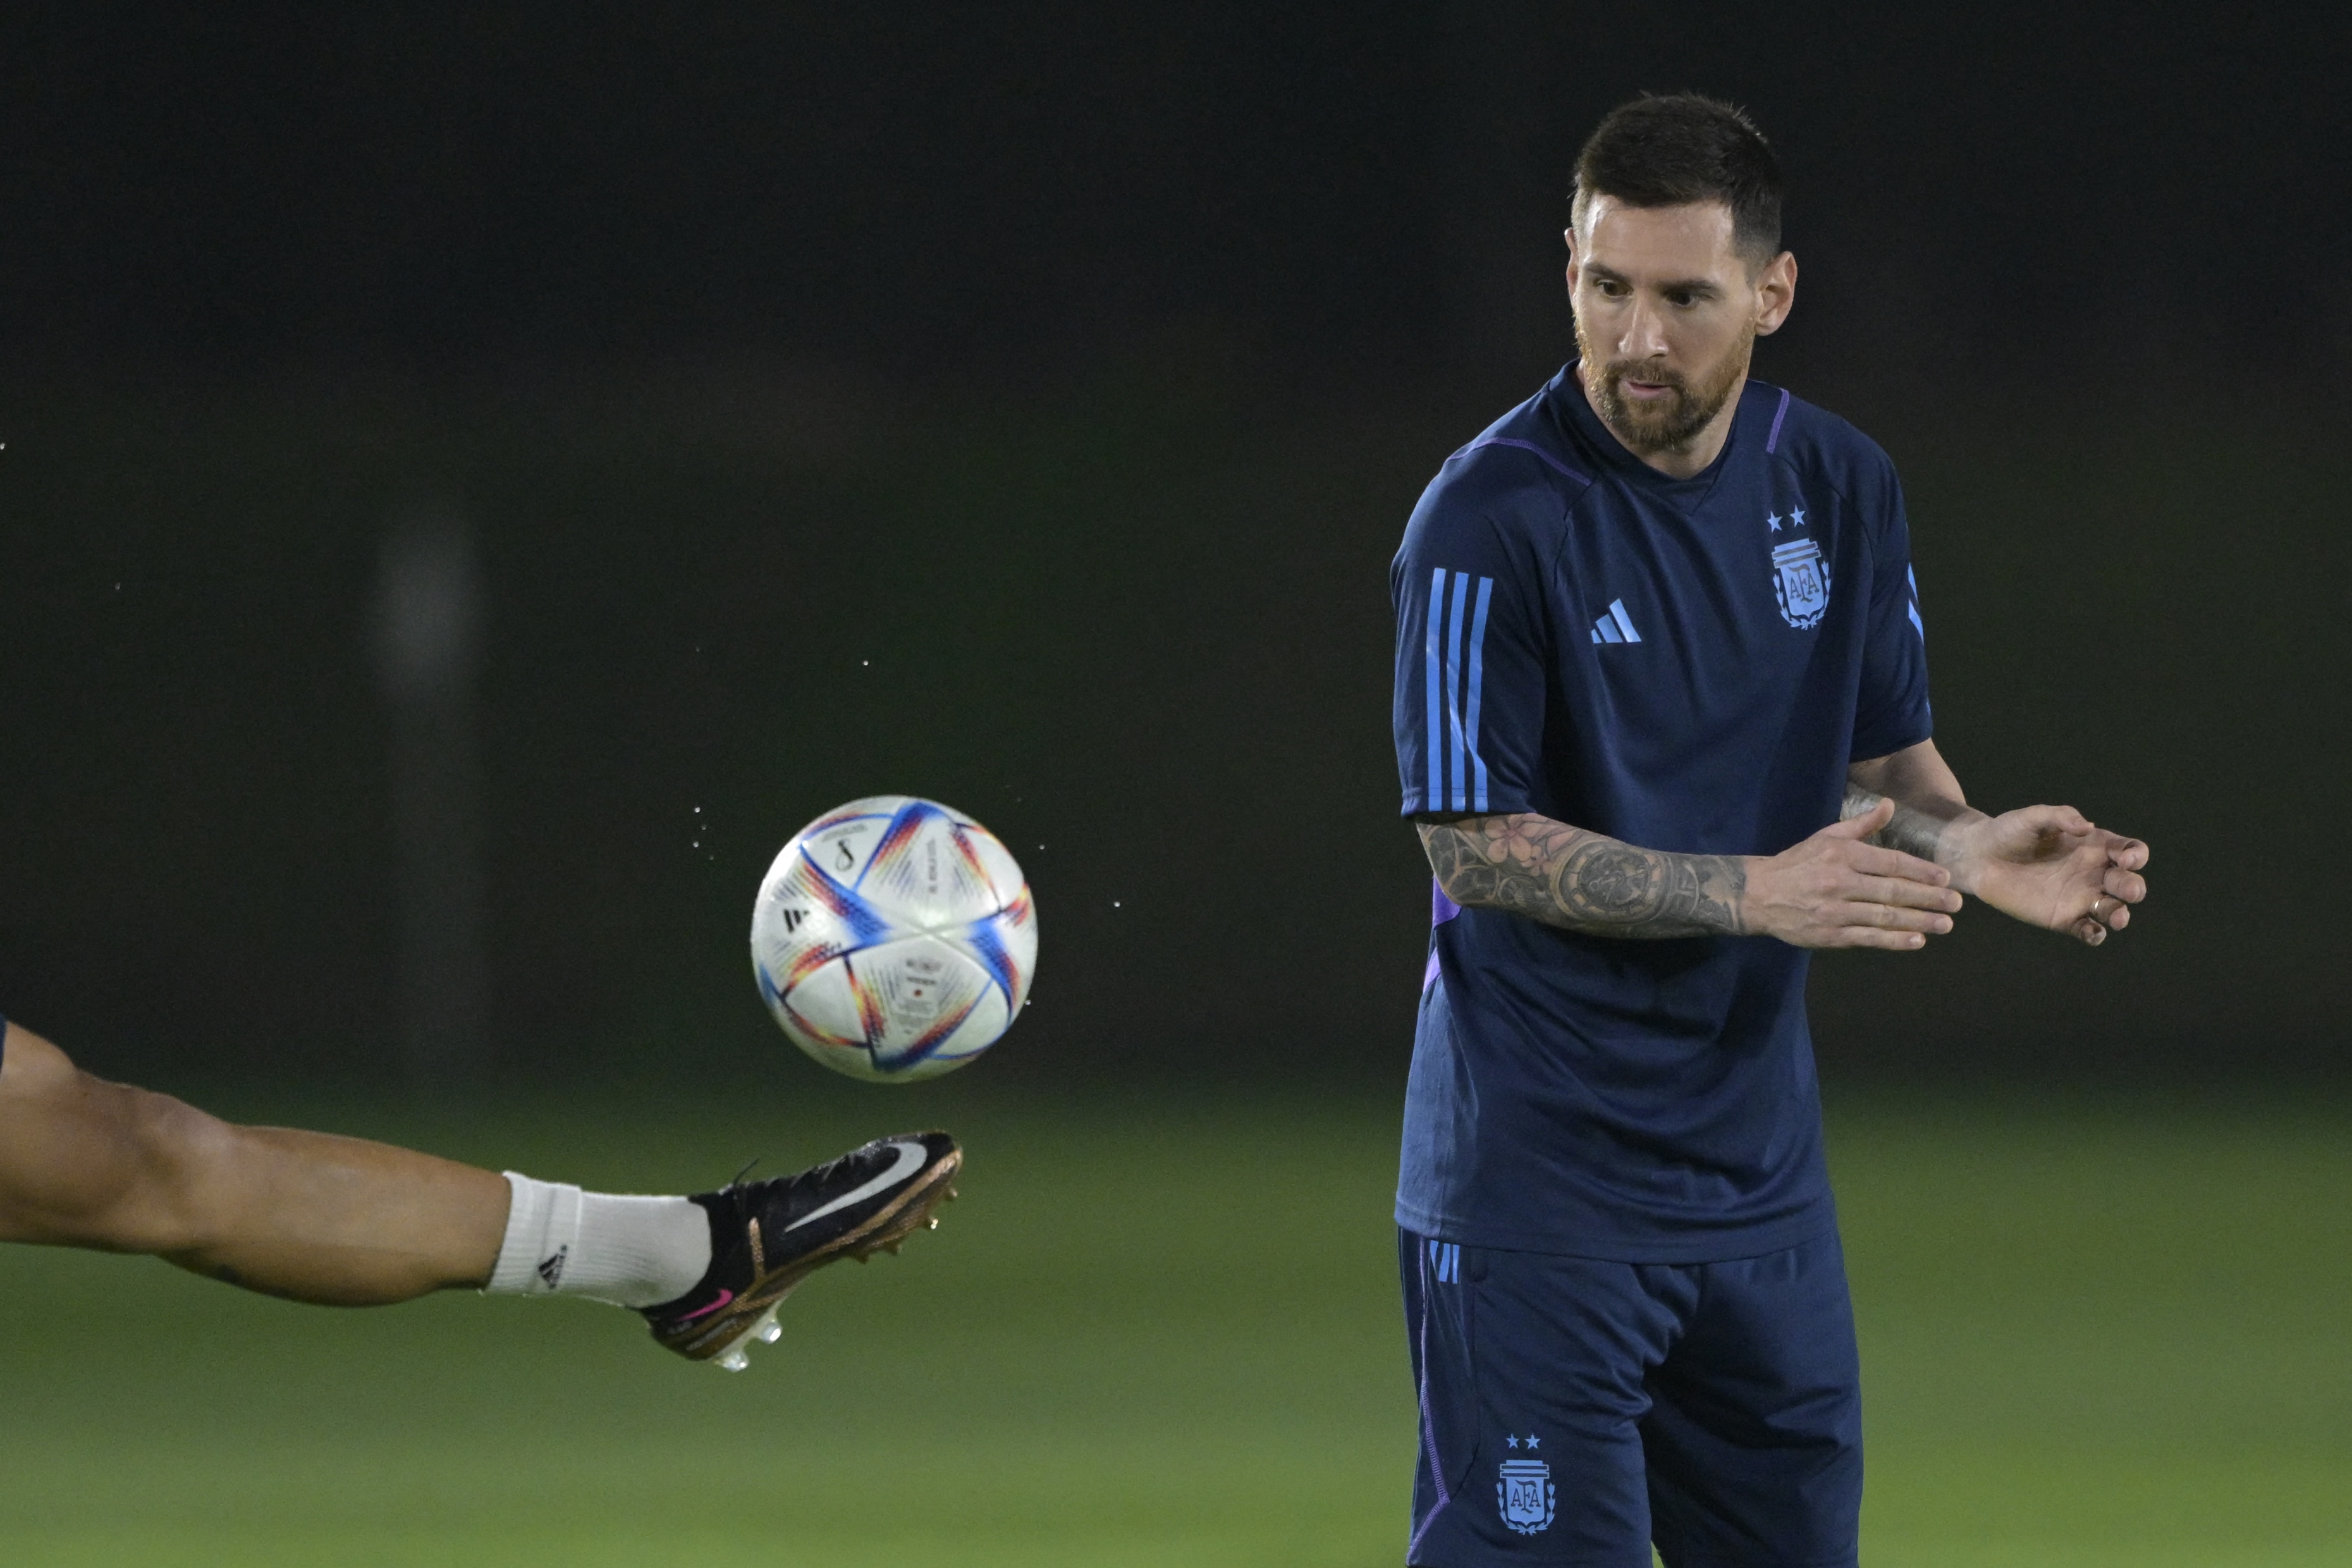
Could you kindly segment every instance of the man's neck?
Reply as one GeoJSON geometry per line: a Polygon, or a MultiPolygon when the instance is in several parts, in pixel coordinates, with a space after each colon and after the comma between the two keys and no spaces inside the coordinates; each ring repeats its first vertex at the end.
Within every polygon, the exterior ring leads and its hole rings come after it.
{"type": "Polygon", "coordinates": [[[1702,473],[1717,460],[1726,445],[1744,393],[1744,374],[1714,417],[1687,444],[1677,449],[1644,452],[1633,448],[1620,437],[1602,414],[1584,374],[1584,364],[1578,363],[1577,381],[1595,416],[1609,437],[1646,466],[1672,479],[1685,479],[1702,473]]]}

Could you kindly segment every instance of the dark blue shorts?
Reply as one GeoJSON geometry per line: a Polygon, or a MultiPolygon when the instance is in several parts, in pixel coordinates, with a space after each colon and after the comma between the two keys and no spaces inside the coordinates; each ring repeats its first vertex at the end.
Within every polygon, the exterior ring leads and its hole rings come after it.
{"type": "Polygon", "coordinates": [[[1457,1246],[1400,1231],[1400,1258],[1422,1430],[1408,1563],[1426,1568],[1485,1568],[1490,1564],[1574,1564],[1580,1568],[1650,1568],[1653,1542],[1668,1568],[1852,1568],[1857,1562],[1862,1468],[1858,1361],[1841,1245],[1834,1233],[1756,1258],[1685,1266],[1636,1265],[1457,1246]]]}

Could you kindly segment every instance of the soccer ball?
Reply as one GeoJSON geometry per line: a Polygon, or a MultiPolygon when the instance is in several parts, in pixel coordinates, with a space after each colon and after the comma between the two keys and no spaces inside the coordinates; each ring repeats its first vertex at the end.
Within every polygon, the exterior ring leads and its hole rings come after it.
{"type": "Polygon", "coordinates": [[[755,905],[750,946],[760,993],[785,1034],[813,1058],[849,1076],[874,1081],[910,1081],[943,1074],[980,1055],[1009,1027],[1024,1004],[1034,972],[1038,931],[1034,902],[1017,862],[995,837],[970,817],[928,800],[888,795],[853,801],[811,822],[783,847],[766,875],[755,905]]]}

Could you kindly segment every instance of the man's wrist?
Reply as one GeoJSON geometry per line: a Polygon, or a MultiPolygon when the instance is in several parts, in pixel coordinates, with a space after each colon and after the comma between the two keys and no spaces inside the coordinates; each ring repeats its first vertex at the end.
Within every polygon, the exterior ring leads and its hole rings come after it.
{"type": "Polygon", "coordinates": [[[1859,784],[1849,784],[1841,815],[1846,820],[1866,816],[1885,800],[1894,800],[1892,818],[1871,837],[1874,843],[1941,866],[1951,874],[1952,886],[1965,894],[1972,893],[1982,843],[1979,826],[1991,819],[1956,798],[1936,795],[1911,800],[1883,795],[1859,784]]]}
{"type": "Polygon", "coordinates": [[[1966,896],[1978,897],[1976,884],[1982,859],[1983,827],[1993,820],[1989,815],[1973,808],[1962,807],[1958,814],[1945,821],[1937,837],[1933,860],[1950,873],[1952,888],[1966,896]]]}
{"type": "Polygon", "coordinates": [[[1759,897],[1759,883],[1769,872],[1772,857],[1761,856],[1729,857],[1738,868],[1739,889],[1730,905],[1736,935],[1774,934],[1764,930],[1761,923],[1763,903],[1759,897]]]}

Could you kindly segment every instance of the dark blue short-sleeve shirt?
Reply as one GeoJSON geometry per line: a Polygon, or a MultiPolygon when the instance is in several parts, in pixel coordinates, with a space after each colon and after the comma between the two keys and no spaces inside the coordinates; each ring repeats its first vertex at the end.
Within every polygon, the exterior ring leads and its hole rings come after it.
{"type": "MultiPolygon", "coordinates": [[[[1705,474],[1675,481],[1633,458],[1597,421],[1570,367],[1447,461],[1418,503],[1391,571],[1397,632],[1393,726],[1406,814],[1536,813],[1646,847],[1684,853],[1774,854],[1838,819],[1849,762],[1888,754],[1931,735],[1925,656],[1900,487],[1885,453],[1845,422],[1759,381],[1746,384],[1724,453],[1705,474]]],[[[1791,1246],[1832,1224],[1800,950],[1764,937],[1643,941],[1581,936],[1495,910],[1457,910],[1440,894],[1409,1086],[1397,1221],[1418,1233],[1475,1245],[1657,1263],[1720,1260],[1791,1246]]]]}

